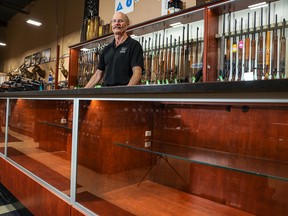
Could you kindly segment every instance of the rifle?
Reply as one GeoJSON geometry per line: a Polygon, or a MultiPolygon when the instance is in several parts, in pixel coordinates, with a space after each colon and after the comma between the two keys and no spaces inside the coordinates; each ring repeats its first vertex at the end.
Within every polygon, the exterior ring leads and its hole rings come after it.
{"type": "Polygon", "coordinates": [[[158,44],[159,42],[158,46],[159,45],[158,49],[158,53],[157,66],[158,64],[157,69],[156,78],[155,82],[158,84],[160,84],[160,76],[163,64],[162,63],[163,54],[162,53],[163,50],[160,48],[161,42],[161,34],[159,34],[159,40],[158,44]]]}
{"type": "Polygon", "coordinates": [[[168,53],[167,49],[168,43],[168,37],[166,37],[166,42],[164,52],[163,68],[163,75],[162,84],[165,84],[165,82],[167,78],[167,59],[168,53]]]}
{"type": "Polygon", "coordinates": [[[278,26],[277,21],[277,16],[276,14],[275,21],[275,29],[273,31],[273,37],[272,41],[273,45],[272,56],[272,66],[271,64],[272,72],[272,79],[273,79],[277,77],[277,70],[278,54],[278,37],[277,33],[278,29],[277,30],[278,26]]]}
{"type": "Polygon", "coordinates": [[[184,68],[185,66],[184,62],[185,63],[184,59],[185,51],[185,41],[184,43],[185,37],[184,39],[185,33],[185,28],[183,25],[182,40],[181,56],[181,61],[180,65],[181,63],[179,74],[180,78],[180,82],[185,82],[185,70],[184,68]]]}
{"type": "Polygon", "coordinates": [[[178,54],[177,59],[177,70],[176,77],[177,83],[179,81],[180,83],[180,54],[181,56],[180,51],[180,45],[181,47],[180,40],[180,36],[178,36],[178,45],[177,50],[178,48],[177,52],[177,56],[178,54]]]}
{"type": "Polygon", "coordinates": [[[167,69],[168,72],[167,77],[165,81],[166,81],[166,84],[169,84],[169,80],[170,82],[171,80],[170,78],[172,69],[171,68],[171,61],[173,60],[171,60],[172,44],[172,35],[170,35],[170,45],[169,47],[167,56],[168,60],[167,59],[168,64],[167,69]]]}
{"type": "Polygon", "coordinates": [[[184,66],[185,66],[184,68],[185,72],[184,70],[185,76],[184,81],[187,82],[189,82],[189,70],[190,66],[189,61],[189,24],[187,24],[187,36],[186,45],[185,52],[185,56],[184,60],[185,60],[184,66]]]}
{"type": "Polygon", "coordinates": [[[256,52],[256,10],[254,13],[254,22],[253,31],[251,45],[251,72],[254,72],[255,68],[255,64],[256,52]]]}
{"type": "Polygon", "coordinates": [[[155,41],[154,45],[153,58],[153,69],[150,82],[153,84],[157,83],[156,82],[156,75],[158,71],[158,59],[157,44],[157,36],[158,36],[156,32],[155,34],[155,41]]]}
{"type": "Polygon", "coordinates": [[[231,39],[230,41],[231,33],[231,12],[229,12],[228,21],[228,37],[226,43],[226,59],[225,76],[225,80],[228,80],[229,79],[230,69],[230,55],[231,39]]]}
{"type": "Polygon", "coordinates": [[[260,80],[262,79],[263,71],[263,8],[261,8],[261,23],[260,32],[258,38],[258,46],[257,44],[258,50],[257,48],[258,52],[257,59],[258,60],[257,65],[257,79],[260,80]]]}
{"type": "Polygon", "coordinates": [[[177,83],[177,80],[175,76],[176,72],[176,45],[177,47],[176,43],[177,41],[175,37],[174,42],[174,44],[172,52],[172,58],[171,62],[172,60],[171,73],[171,79],[170,77],[171,82],[177,83]]]}
{"type": "Polygon", "coordinates": [[[236,64],[237,44],[236,36],[237,32],[237,19],[235,19],[234,26],[234,30],[235,32],[233,38],[232,53],[232,78],[233,82],[235,80],[236,72],[236,64]]]}
{"type": "MultiPolygon", "coordinates": [[[[164,55],[164,50],[165,34],[165,30],[163,30],[162,48],[160,52],[159,59],[159,80],[156,81],[158,82],[156,83],[161,84],[161,80],[164,80],[164,59],[163,61],[164,55]]],[[[160,41],[160,38],[159,39],[160,41]]]]}
{"type": "Polygon", "coordinates": [[[223,14],[223,32],[221,37],[220,46],[220,60],[219,67],[220,65],[219,71],[218,78],[221,82],[222,81],[225,79],[224,66],[225,62],[224,64],[225,58],[224,60],[225,56],[224,52],[225,46],[225,14],[223,14]]]}
{"type": "Polygon", "coordinates": [[[195,60],[193,66],[193,82],[197,81],[196,80],[196,75],[198,68],[198,60],[199,44],[199,27],[197,27],[196,39],[195,50],[195,60]]]}
{"type": "Polygon", "coordinates": [[[250,41],[249,32],[250,30],[249,25],[250,19],[250,15],[248,12],[248,22],[247,33],[245,39],[245,57],[244,68],[244,72],[248,72],[249,70],[249,64],[250,48],[250,41]]]}
{"type": "Polygon", "coordinates": [[[143,83],[147,80],[146,79],[147,74],[146,76],[148,69],[148,62],[147,47],[147,40],[145,40],[144,50],[143,54],[144,62],[144,74],[143,74],[141,79],[141,83],[143,83]]]}
{"type": "Polygon", "coordinates": [[[242,78],[242,65],[243,49],[243,42],[242,38],[243,30],[243,18],[241,18],[240,34],[239,36],[238,51],[238,80],[241,80],[242,78]]]}
{"type": "Polygon", "coordinates": [[[270,39],[271,35],[270,28],[270,3],[269,1],[268,14],[268,29],[266,33],[266,44],[265,61],[265,71],[264,78],[267,79],[269,78],[270,70],[270,41],[271,41],[270,39]]]}
{"type": "Polygon", "coordinates": [[[147,51],[146,50],[145,62],[146,68],[145,79],[146,85],[150,85],[149,84],[151,73],[151,60],[150,45],[151,38],[149,36],[147,51]]]}
{"type": "Polygon", "coordinates": [[[286,40],[285,35],[286,21],[284,17],[282,27],[281,39],[280,44],[281,42],[280,53],[280,78],[285,78],[285,68],[286,52],[286,40]]]}

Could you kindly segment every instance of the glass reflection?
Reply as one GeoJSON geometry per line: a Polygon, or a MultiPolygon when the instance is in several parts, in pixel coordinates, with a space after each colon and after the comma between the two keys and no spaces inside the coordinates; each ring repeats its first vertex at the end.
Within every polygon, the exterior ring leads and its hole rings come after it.
{"type": "MultiPolygon", "coordinates": [[[[4,154],[5,140],[5,132],[6,116],[6,101],[5,99],[1,99],[0,102],[0,122],[1,126],[0,135],[0,153],[4,154]]],[[[8,138],[9,140],[9,137],[8,138]]]]}
{"type": "Polygon", "coordinates": [[[71,142],[73,105],[72,101],[66,100],[36,100],[16,99],[10,101],[9,124],[9,131],[7,155],[14,161],[54,187],[69,196],[70,192],[71,142]]]}

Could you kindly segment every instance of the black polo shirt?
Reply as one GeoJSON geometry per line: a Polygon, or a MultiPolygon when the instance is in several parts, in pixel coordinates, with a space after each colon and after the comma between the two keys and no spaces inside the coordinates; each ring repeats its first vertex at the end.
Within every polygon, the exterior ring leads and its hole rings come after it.
{"type": "Polygon", "coordinates": [[[143,69],[144,68],[143,63],[143,51],[142,47],[139,42],[129,37],[121,44],[115,48],[115,39],[110,44],[105,47],[99,61],[98,68],[104,72],[103,85],[104,86],[127,85],[133,73],[132,68],[135,66],[139,66],[143,69]]]}

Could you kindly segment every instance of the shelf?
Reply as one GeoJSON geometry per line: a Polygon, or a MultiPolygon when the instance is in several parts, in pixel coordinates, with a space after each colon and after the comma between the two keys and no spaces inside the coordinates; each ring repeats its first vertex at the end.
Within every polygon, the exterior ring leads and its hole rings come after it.
{"type": "Polygon", "coordinates": [[[288,181],[288,163],[284,163],[279,161],[269,160],[260,158],[250,157],[244,155],[240,155],[219,151],[200,148],[195,147],[191,147],[166,143],[152,141],[151,147],[147,148],[132,145],[128,144],[116,143],[116,145],[123,147],[158,155],[170,157],[191,162],[211,166],[242,172],[249,174],[261,176],[275,179],[284,181],[288,181]]]}
{"type": "Polygon", "coordinates": [[[51,126],[62,128],[64,128],[64,129],[72,131],[72,128],[68,127],[68,126],[67,122],[66,124],[58,124],[45,121],[37,121],[40,123],[45,124],[51,126]]]}

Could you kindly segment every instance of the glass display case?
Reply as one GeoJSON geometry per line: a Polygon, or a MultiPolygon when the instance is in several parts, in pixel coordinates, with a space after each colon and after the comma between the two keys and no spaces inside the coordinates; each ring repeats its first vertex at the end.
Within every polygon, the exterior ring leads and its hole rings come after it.
{"type": "Polygon", "coordinates": [[[123,215],[172,215],[183,214],[222,215],[222,211],[227,215],[285,215],[288,209],[287,196],[288,191],[287,130],[288,93],[286,80],[232,82],[230,86],[223,82],[201,84],[165,85],[125,87],[47,91],[42,91],[40,97],[38,92],[8,93],[2,96],[1,110],[8,118],[1,130],[8,132],[8,140],[1,147],[0,155],[65,200],[90,215],[116,214],[123,215]]]}

